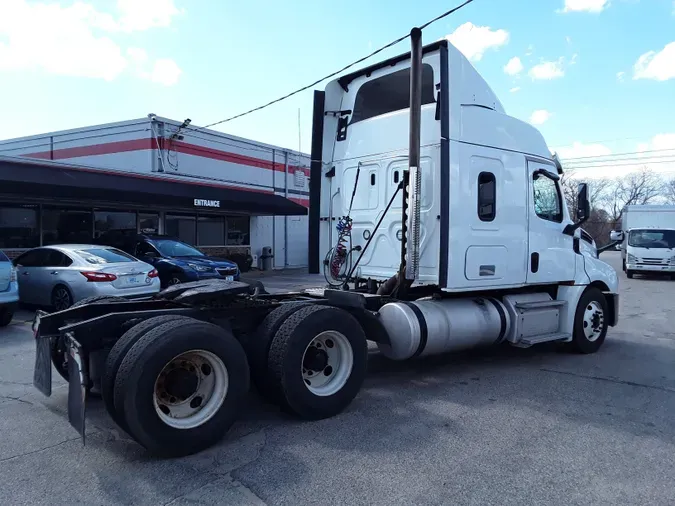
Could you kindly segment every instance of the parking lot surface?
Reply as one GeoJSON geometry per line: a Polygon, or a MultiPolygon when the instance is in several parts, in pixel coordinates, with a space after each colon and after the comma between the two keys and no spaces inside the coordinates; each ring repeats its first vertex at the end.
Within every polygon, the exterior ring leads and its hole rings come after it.
{"type": "Polygon", "coordinates": [[[675,282],[656,279],[627,279],[620,271],[620,255],[609,251],[602,256],[619,270],[621,285],[620,326],[610,329],[605,345],[596,355],[582,356],[567,354],[546,346],[524,350],[508,348],[394,364],[373,353],[365,387],[345,414],[319,422],[298,422],[252,396],[241,420],[219,446],[192,457],[173,460],[154,460],[111,423],[100,403],[91,403],[86,447],[67,422],[65,384],[59,381],[52,398],[45,398],[31,386],[34,350],[28,312],[19,314],[11,326],[0,331],[0,504],[172,505],[259,504],[286,505],[311,504],[568,504],[674,504],[675,492],[675,282]]]}

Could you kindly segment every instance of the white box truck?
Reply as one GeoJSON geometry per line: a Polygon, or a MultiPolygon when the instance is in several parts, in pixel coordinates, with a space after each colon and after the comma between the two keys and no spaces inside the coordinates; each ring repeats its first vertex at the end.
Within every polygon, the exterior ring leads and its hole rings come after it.
{"type": "Polygon", "coordinates": [[[675,278],[675,205],[629,205],[623,209],[621,217],[621,229],[610,233],[610,240],[615,241],[621,241],[622,262],[624,271],[629,279],[637,273],[663,273],[675,278]]]}

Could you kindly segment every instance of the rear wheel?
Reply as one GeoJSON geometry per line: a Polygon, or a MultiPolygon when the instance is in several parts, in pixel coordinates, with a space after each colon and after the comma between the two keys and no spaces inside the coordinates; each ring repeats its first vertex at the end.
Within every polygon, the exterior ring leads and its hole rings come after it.
{"type": "Polygon", "coordinates": [[[62,285],[58,285],[52,290],[51,301],[51,306],[54,311],[58,312],[67,309],[73,305],[73,298],[69,290],[66,286],[62,285]]]}
{"type": "Polygon", "coordinates": [[[14,314],[12,310],[8,309],[1,309],[0,307],[0,327],[4,327],[8,326],[11,322],[14,314]]]}
{"type": "Polygon", "coordinates": [[[268,356],[273,338],[281,326],[290,315],[302,308],[307,306],[307,303],[299,302],[290,302],[284,304],[270,312],[259,326],[249,342],[247,348],[251,370],[253,383],[260,394],[272,402],[277,402],[279,393],[278,384],[270,373],[268,366],[268,356]]]}
{"type": "Polygon", "coordinates": [[[125,419],[130,435],[153,454],[168,456],[183,456],[198,452],[211,446],[221,439],[236,419],[249,386],[249,371],[246,356],[241,346],[232,334],[217,326],[182,316],[178,321],[167,322],[145,333],[131,348],[122,361],[115,381],[114,396],[116,413],[125,419]]]}
{"type": "Polygon", "coordinates": [[[587,354],[596,352],[602,345],[605,339],[608,327],[608,308],[607,301],[603,293],[598,289],[594,287],[589,287],[582,295],[577,307],[575,314],[575,318],[572,344],[572,349],[577,352],[587,354]]]}
{"type": "Polygon", "coordinates": [[[116,377],[121,364],[125,356],[134,344],[149,331],[165,323],[183,319],[184,317],[177,315],[164,315],[150,318],[142,321],[133,326],[122,335],[112,348],[107,357],[103,373],[101,384],[101,392],[106,409],[114,421],[124,430],[128,431],[126,422],[123,416],[119,416],[115,408],[114,397],[114,390],[116,377]]]}
{"type": "Polygon", "coordinates": [[[269,354],[269,368],[275,380],[283,406],[301,418],[314,420],[331,417],[343,411],[357,395],[365,379],[367,366],[367,343],[365,333],[356,319],[349,313],[339,308],[311,305],[295,312],[283,322],[272,341],[269,354]]]}

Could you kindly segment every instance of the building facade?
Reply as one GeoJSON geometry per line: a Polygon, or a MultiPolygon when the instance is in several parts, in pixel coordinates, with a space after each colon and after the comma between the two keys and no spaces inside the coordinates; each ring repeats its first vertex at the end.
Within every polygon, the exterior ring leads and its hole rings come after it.
{"type": "Polygon", "coordinates": [[[13,257],[28,248],[55,243],[89,242],[136,232],[168,234],[198,246],[207,253],[235,257],[250,255],[256,261],[266,246],[272,249],[274,269],[307,266],[307,210],[309,203],[309,157],[302,153],[190,126],[184,123],[150,115],[146,118],[0,141],[0,248],[13,257]]]}

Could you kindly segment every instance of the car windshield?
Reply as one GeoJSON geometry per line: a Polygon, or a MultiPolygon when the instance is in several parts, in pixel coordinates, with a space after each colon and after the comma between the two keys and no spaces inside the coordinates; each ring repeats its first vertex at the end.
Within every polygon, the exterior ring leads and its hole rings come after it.
{"type": "Polygon", "coordinates": [[[114,263],[131,262],[136,261],[135,258],[119,250],[112,248],[90,248],[86,249],[75,251],[86,261],[91,264],[99,265],[102,264],[114,263]]]}
{"type": "Polygon", "coordinates": [[[633,230],[629,232],[628,242],[629,246],[645,248],[675,248],[675,230],[664,230],[650,229],[648,230],[633,230]]]}
{"type": "Polygon", "coordinates": [[[204,256],[204,254],[195,248],[185,243],[179,241],[166,239],[159,240],[153,240],[153,245],[158,249],[162,256],[173,257],[204,256]]]}

